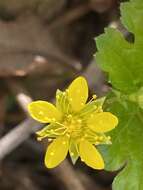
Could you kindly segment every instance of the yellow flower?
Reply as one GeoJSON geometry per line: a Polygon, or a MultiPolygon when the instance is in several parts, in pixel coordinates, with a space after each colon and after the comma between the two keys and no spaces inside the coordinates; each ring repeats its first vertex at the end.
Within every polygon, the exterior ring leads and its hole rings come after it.
{"type": "Polygon", "coordinates": [[[35,101],[29,104],[28,109],[31,116],[36,120],[42,123],[48,123],[43,129],[37,132],[38,140],[40,140],[46,137],[50,139],[48,140],[53,142],[48,146],[45,157],[45,164],[47,168],[51,168],[55,167],[63,161],[69,152],[72,162],[75,163],[79,157],[84,162],[89,166],[95,169],[104,169],[104,162],[102,157],[96,148],[96,145],[103,144],[111,144],[110,137],[105,135],[104,133],[109,131],[116,127],[118,123],[118,118],[109,112],[103,112],[102,107],[103,102],[103,98],[96,100],[96,95],[93,95],[93,97],[87,104],[88,94],[88,86],[86,80],[82,77],[77,77],[71,84],[65,92],[57,90],[56,97],[56,107],[52,104],[48,102],[44,101],[35,101]]]}

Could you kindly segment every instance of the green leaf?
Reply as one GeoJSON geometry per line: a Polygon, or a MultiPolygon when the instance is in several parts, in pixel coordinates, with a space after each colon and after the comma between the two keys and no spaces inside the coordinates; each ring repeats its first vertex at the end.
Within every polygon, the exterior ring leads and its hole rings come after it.
{"type": "Polygon", "coordinates": [[[111,112],[117,116],[118,116],[119,120],[119,125],[116,127],[117,128],[108,134],[111,135],[112,143],[112,145],[107,147],[107,146],[103,147],[103,151],[106,168],[106,169],[110,171],[114,171],[123,168],[119,173],[115,179],[113,183],[113,189],[118,190],[143,190],[143,147],[142,143],[143,139],[143,110],[142,110],[135,104],[131,102],[127,101],[126,102],[126,108],[123,103],[124,100],[120,101],[118,101],[118,97],[114,95],[114,96],[110,94],[110,98],[107,99],[105,105],[106,110],[111,112]]]}
{"type": "Polygon", "coordinates": [[[134,34],[134,42],[128,42],[118,30],[111,28],[107,28],[104,34],[100,36],[96,39],[98,52],[96,54],[96,61],[102,69],[103,71],[107,72],[109,77],[109,81],[112,85],[114,89],[112,93],[108,97],[104,105],[106,111],[109,111],[114,114],[119,118],[119,123],[118,127],[109,134],[112,138],[112,145],[107,147],[102,147],[106,168],[107,170],[111,171],[120,170],[119,174],[115,178],[113,184],[113,190],[143,190],[143,0],[130,0],[130,2],[122,3],[121,6],[121,20],[124,25],[128,30],[130,32],[134,34]]]}
{"type": "Polygon", "coordinates": [[[143,1],[141,0],[131,0],[130,2],[122,3],[121,6],[122,17],[121,20],[124,25],[125,25],[128,30],[136,35],[135,38],[135,40],[140,43],[140,39],[143,44],[143,36],[142,38],[143,32],[142,22],[143,20],[143,1]]]}
{"type": "Polygon", "coordinates": [[[142,77],[143,69],[143,58],[142,54],[143,50],[143,26],[142,28],[143,20],[143,1],[141,0],[131,0],[133,1],[127,3],[123,3],[121,6],[121,15],[122,15],[121,19],[125,25],[129,30],[129,31],[134,32],[135,37],[135,41],[134,43],[130,43],[126,41],[121,33],[117,30],[112,28],[108,28],[106,29],[104,34],[100,35],[96,40],[98,51],[96,54],[96,61],[104,71],[108,72],[109,76],[109,82],[111,82],[114,88],[126,93],[130,93],[136,91],[143,86],[143,75],[142,77]]]}

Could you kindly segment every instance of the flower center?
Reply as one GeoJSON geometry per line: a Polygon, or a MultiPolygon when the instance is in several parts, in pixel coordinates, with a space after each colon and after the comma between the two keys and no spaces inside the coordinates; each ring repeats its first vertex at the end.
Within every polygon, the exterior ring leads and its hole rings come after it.
{"type": "Polygon", "coordinates": [[[66,128],[67,130],[67,135],[68,133],[71,137],[76,138],[82,136],[83,132],[83,123],[82,119],[79,118],[79,117],[71,115],[70,113],[68,116],[66,116],[64,121],[63,124],[66,128]]]}

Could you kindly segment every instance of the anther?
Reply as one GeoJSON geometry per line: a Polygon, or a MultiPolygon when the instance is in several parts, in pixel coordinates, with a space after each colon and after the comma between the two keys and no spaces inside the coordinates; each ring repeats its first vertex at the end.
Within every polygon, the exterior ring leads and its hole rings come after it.
{"type": "Polygon", "coordinates": [[[61,143],[64,145],[67,143],[64,141],[61,143]]]}
{"type": "Polygon", "coordinates": [[[92,97],[94,100],[98,97],[94,94],[92,97]]]}
{"type": "Polygon", "coordinates": [[[40,135],[41,133],[42,132],[38,131],[37,130],[36,135],[40,135]]]}
{"type": "Polygon", "coordinates": [[[49,138],[48,141],[49,142],[50,142],[54,139],[49,138]]]}
{"type": "Polygon", "coordinates": [[[96,140],[95,145],[99,145],[100,143],[101,142],[97,141],[96,140]]]}
{"type": "Polygon", "coordinates": [[[70,114],[67,116],[70,120],[72,117],[72,115],[70,114]]]}
{"type": "Polygon", "coordinates": [[[69,89],[66,89],[67,94],[69,91],[69,89]]]}
{"type": "Polygon", "coordinates": [[[41,141],[43,139],[41,137],[37,137],[37,141],[41,141]]]}

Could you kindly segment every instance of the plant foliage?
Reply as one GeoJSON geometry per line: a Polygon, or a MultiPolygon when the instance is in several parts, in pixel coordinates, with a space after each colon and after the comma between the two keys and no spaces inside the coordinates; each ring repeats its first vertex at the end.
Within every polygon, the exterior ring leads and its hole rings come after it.
{"type": "Polygon", "coordinates": [[[113,185],[113,190],[143,190],[143,0],[130,0],[130,2],[126,2],[121,4],[121,19],[122,23],[130,33],[134,34],[134,42],[128,42],[124,37],[118,30],[111,28],[107,28],[104,33],[96,39],[98,51],[96,55],[96,61],[102,69],[103,71],[107,72],[109,77],[109,81],[113,88],[112,92],[108,96],[105,102],[105,107],[109,111],[115,114],[119,119],[119,126],[109,134],[112,136],[112,144],[109,148],[104,147],[103,151],[106,164],[106,169],[110,171],[121,169],[119,173],[115,178],[113,185]]]}

